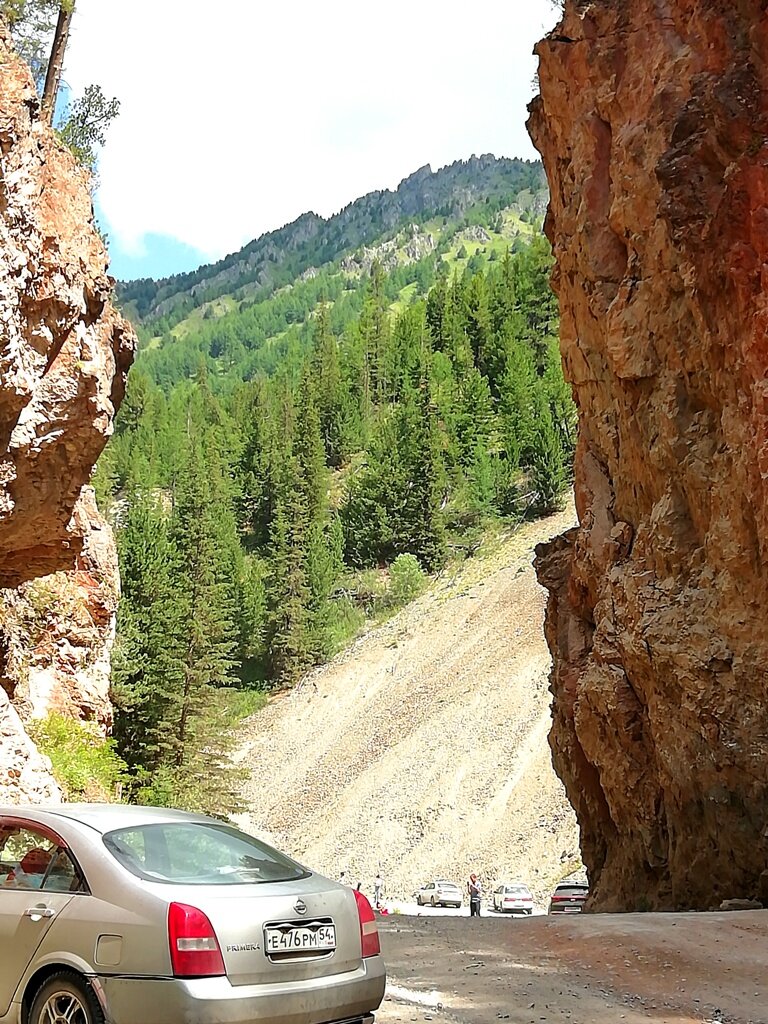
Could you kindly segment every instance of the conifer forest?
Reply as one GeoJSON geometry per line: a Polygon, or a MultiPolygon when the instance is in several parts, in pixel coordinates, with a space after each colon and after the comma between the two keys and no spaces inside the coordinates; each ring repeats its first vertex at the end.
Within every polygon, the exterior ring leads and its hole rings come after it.
{"type": "Polygon", "coordinates": [[[235,807],[236,778],[226,759],[227,738],[238,716],[258,708],[268,690],[294,686],[309,669],[337,653],[369,620],[386,615],[420,592],[430,576],[467,555],[489,527],[556,509],[569,478],[575,434],[574,407],[562,376],[557,341],[557,304],[549,285],[551,256],[530,185],[541,187],[539,165],[514,162],[516,178],[457,212],[449,203],[384,231],[374,220],[375,243],[362,261],[342,257],[321,238],[265,285],[225,275],[193,280],[184,300],[163,297],[152,281],[123,286],[121,299],[140,324],[142,345],[114,433],[94,477],[99,501],[117,529],[123,589],[113,667],[116,749],[127,766],[130,792],[145,801],[217,809],[235,807]],[[420,253],[413,239],[431,238],[420,253]]]}

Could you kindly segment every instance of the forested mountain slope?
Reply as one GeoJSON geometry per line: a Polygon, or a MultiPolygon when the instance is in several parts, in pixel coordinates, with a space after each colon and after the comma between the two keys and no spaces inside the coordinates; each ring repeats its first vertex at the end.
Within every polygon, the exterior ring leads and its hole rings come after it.
{"type": "Polygon", "coordinates": [[[395,191],[378,191],[362,197],[328,219],[308,211],[292,223],[253,240],[241,250],[213,264],[202,266],[195,271],[160,280],[143,279],[118,285],[118,294],[128,313],[140,322],[163,317],[175,322],[194,308],[228,293],[239,299],[289,283],[308,269],[331,262],[361,246],[368,245],[410,223],[441,216],[456,221],[475,203],[495,199],[508,200],[527,189],[534,193],[546,188],[541,163],[495,157],[489,154],[457,162],[434,173],[427,164],[405,179],[395,191]]]}
{"type": "Polygon", "coordinates": [[[422,588],[427,575],[460,561],[492,523],[550,512],[568,481],[575,417],[556,349],[557,307],[548,282],[551,255],[540,225],[545,193],[530,190],[540,172],[536,165],[482,158],[404,183],[392,214],[393,193],[366,198],[348,208],[348,223],[394,220],[396,225],[330,263],[309,267],[289,282],[256,295],[201,289],[196,308],[144,321],[140,351],[116,431],[96,473],[98,495],[118,528],[123,586],[113,676],[118,747],[140,798],[226,810],[233,792],[219,769],[228,724],[218,718],[235,697],[240,706],[265,689],[292,686],[310,669],[343,648],[369,618],[388,614],[422,588]],[[414,191],[421,219],[398,220],[414,191]],[[441,206],[427,205],[428,183],[441,206]],[[511,180],[523,190],[504,193],[511,180]]]}
{"type": "Polygon", "coordinates": [[[406,898],[430,876],[462,880],[474,869],[486,883],[522,879],[541,900],[561,877],[574,868],[579,856],[575,818],[551,764],[546,735],[551,723],[547,683],[550,661],[542,629],[545,594],[536,582],[531,564],[534,545],[573,525],[576,514],[570,501],[566,511],[505,533],[457,570],[443,573],[429,591],[386,624],[367,633],[349,651],[305,678],[288,696],[278,698],[245,724],[237,760],[249,772],[243,795],[250,808],[243,821],[300,859],[335,878],[343,870],[370,894],[374,876],[381,870],[391,897],[406,898]]]}

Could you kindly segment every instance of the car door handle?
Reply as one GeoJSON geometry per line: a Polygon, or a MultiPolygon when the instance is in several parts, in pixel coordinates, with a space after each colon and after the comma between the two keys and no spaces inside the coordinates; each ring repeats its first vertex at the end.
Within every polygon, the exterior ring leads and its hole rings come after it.
{"type": "Polygon", "coordinates": [[[38,921],[44,918],[49,919],[55,916],[56,912],[53,908],[39,906],[26,909],[23,916],[29,917],[34,921],[38,921]]]}

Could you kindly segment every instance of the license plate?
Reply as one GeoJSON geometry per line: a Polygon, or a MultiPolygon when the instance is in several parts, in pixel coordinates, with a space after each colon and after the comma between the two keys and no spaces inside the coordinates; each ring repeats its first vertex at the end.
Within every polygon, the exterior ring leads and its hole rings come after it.
{"type": "Polygon", "coordinates": [[[266,949],[268,954],[274,953],[299,952],[313,950],[333,951],[336,947],[336,938],[335,927],[332,923],[323,925],[302,927],[298,926],[266,927],[265,932],[266,949]]]}

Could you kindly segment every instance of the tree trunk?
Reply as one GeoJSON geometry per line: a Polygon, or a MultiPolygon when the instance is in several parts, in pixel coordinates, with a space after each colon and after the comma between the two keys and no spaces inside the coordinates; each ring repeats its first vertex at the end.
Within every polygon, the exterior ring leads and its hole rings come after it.
{"type": "Polygon", "coordinates": [[[75,2],[62,3],[60,7],[49,60],[43,94],[41,112],[42,118],[48,125],[52,124],[63,67],[64,58],[75,2]]]}

